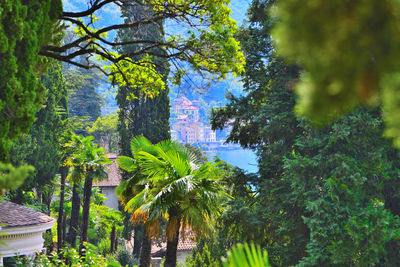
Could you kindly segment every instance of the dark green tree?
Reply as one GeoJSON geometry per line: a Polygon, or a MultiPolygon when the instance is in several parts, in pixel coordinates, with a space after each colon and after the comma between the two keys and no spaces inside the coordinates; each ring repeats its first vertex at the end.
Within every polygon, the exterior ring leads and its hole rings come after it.
{"type": "MultiPolygon", "coordinates": [[[[120,137],[119,148],[120,146],[120,155],[131,156],[130,140],[135,136],[142,135],[149,139],[151,142],[156,143],[170,138],[170,128],[169,124],[170,110],[168,92],[168,87],[164,90],[156,97],[150,98],[142,93],[139,89],[135,90],[129,87],[119,86],[117,96],[117,101],[119,108],[119,119],[118,130],[120,137]]],[[[118,32],[118,40],[121,42],[140,40],[148,40],[154,42],[161,42],[165,39],[163,21],[158,21],[135,28],[122,30],[118,32]]],[[[134,247],[133,254],[141,258],[140,262],[141,266],[145,266],[150,263],[150,255],[151,241],[145,233],[141,225],[134,227],[135,232],[134,247]],[[147,250],[141,252],[141,247],[147,248],[147,250]]],[[[124,13],[125,22],[129,22],[134,15],[138,19],[144,18],[153,13],[152,9],[147,6],[137,5],[133,7],[126,7],[124,13]]],[[[163,80],[166,81],[169,74],[169,63],[165,58],[159,57],[154,57],[153,60],[157,65],[156,69],[159,74],[163,75],[163,80]]],[[[132,52],[141,48],[140,45],[132,45],[121,47],[124,53],[132,52]]],[[[126,214],[126,233],[131,228],[129,219],[132,215],[126,214]]],[[[155,48],[149,51],[161,54],[165,54],[164,50],[159,48],[155,48]]],[[[142,57],[134,57],[135,61],[142,57]]],[[[126,180],[129,176],[124,175],[126,180]]],[[[130,234],[126,235],[130,238],[130,234]]]]}
{"type": "MultiPolygon", "coordinates": [[[[45,96],[45,89],[36,75],[44,73],[47,60],[38,56],[40,46],[50,44],[58,45],[59,34],[53,34],[57,28],[57,20],[62,12],[62,0],[23,1],[17,0],[15,1],[1,1],[0,6],[0,63],[1,67],[0,74],[0,162],[6,162],[10,160],[9,152],[14,141],[18,140],[22,134],[28,132],[35,119],[36,113],[41,109],[45,96]]],[[[19,184],[30,171],[24,171],[15,176],[15,184],[19,184]]],[[[1,177],[0,192],[9,187],[5,177],[1,177]]],[[[8,172],[11,176],[15,168],[8,169],[7,165],[1,164],[4,172],[8,172]]]]}
{"type": "Polygon", "coordinates": [[[42,76],[41,82],[46,90],[46,98],[41,110],[37,112],[35,121],[27,134],[14,144],[11,153],[11,162],[16,165],[24,162],[35,167],[36,170],[15,193],[12,194],[13,200],[18,202],[23,201],[22,195],[22,191],[28,191],[36,188],[40,202],[49,207],[53,190],[51,184],[59,170],[61,161],[61,151],[62,147],[59,141],[66,127],[67,109],[68,98],[64,80],[62,73],[61,64],[54,62],[51,66],[46,74],[42,76]]]}
{"type": "Polygon", "coordinates": [[[65,78],[67,81],[67,85],[69,96],[69,111],[70,117],[88,117],[89,121],[94,122],[101,114],[101,108],[104,103],[104,99],[96,92],[96,88],[99,87],[99,82],[102,78],[100,74],[94,70],[87,70],[74,68],[69,70],[64,73],[65,78]]]}
{"type": "Polygon", "coordinates": [[[282,213],[282,203],[280,195],[290,190],[281,180],[284,170],[284,158],[292,153],[294,141],[303,132],[293,111],[295,100],[292,90],[293,81],[298,78],[298,68],[294,66],[288,66],[275,56],[270,37],[270,32],[273,21],[268,15],[268,10],[275,1],[257,1],[252,2],[249,11],[249,23],[241,29],[239,36],[245,55],[247,64],[242,79],[246,96],[238,97],[228,95],[229,104],[222,108],[212,111],[211,119],[213,128],[219,128],[230,125],[232,129],[227,141],[241,144],[242,147],[255,149],[258,155],[259,179],[239,172],[231,176],[232,181],[242,184],[250,183],[257,196],[253,200],[245,186],[232,194],[237,198],[230,203],[230,207],[221,218],[224,225],[231,229],[230,238],[234,243],[238,240],[251,240],[267,247],[272,258],[280,261],[284,258],[283,266],[295,264],[301,257],[304,251],[305,241],[297,239],[296,234],[306,230],[301,218],[301,213],[296,211],[296,207],[289,204],[288,209],[292,209],[290,213],[282,213]],[[283,220],[292,225],[292,235],[282,233],[278,231],[283,220]],[[248,232],[249,227],[254,230],[248,232]],[[250,218],[246,223],[246,218],[250,218]]]}
{"type": "MultiPolygon", "coordinates": [[[[399,264],[398,243],[399,233],[398,229],[400,221],[398,204],[399,164],[399,155],[382,136],[383,124],[379,110],[371,111],[359,107],[355,112],[337,120],[329,126],[319,129],[306,126],[305,133],[296,140],[293,154],[285,160],[285,173],[282,178],[291,190],[283,195],[284,202],[298,208],[309,233],[303,233],[302,239],[307,242],[305,254],[298,264],[302,266],[333,266],[354,265],[363,266],[374,265],[395,266],[399,264]]],[[[292,226],[281,222],[281,230],[289,233],[292,226]]]]}
{"type": "MultiPolygon", "coordinates": [[[[222,230],[229,233],[229,241],[235,236],[246,241],[248,229],[256,225],[254,232],[260,231],[261,239],[255,240],[267,249],[273,263],[279,266],[347,266],[351,265],[364,266],[373,265],[394,266],[398,265],[397,241],[399,217],[398,200],[398,153],[381,137],[383,126],[379,110],[368,110],[363,107],[325,127],[316,129],[306,120],[298,118],[293,113],[295,99],[292,90],[298,76],[298,67],[284,64],[268,50],[266,54],[261,54],[259,46],[270,47],[269,31],[274,22],[266,16],[266,12],[274,1],[256,1],[252,3],[250,10],[250,25],[241,31],[242,41],[247,61],[246,71],[243,77],[246,93],[245,97],[237,98],[230,96],[231,103],[223,108],[213,112],[213,127],[222,126],[233,119],[233,129],[228,139],[247,147],[256,148],[259,162],[259,179],[252,188],[258,191],[257,198],[250,202],[242,201],[243,205],[233,202],[222,217],[222,230]],[[242,214],[252,219],[248,222],[240,219],[242,214]]],[[[251,183],[250,176],[244,179],[251,183]]]]}

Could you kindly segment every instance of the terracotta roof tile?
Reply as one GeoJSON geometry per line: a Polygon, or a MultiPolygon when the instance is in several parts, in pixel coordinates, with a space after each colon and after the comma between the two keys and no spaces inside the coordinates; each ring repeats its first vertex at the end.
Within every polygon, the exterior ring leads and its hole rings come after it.
{"type": "Polygon", "coordinates": [[[27,207],[10,202],[6,201],[0,203],[0,224],[5,224],[4,228],[26,226],[44,224],[56,221],[51,217],[27,207]]]}
{"type": "Polygon", "coordinates": [[[176,105],[192,105],[192,102],[187,98],[185,97],[182,97],[174,99],[175,106],[176,105]]]}
{"type": "Polygon", "coordinates": [[[196,247],[196,242],[194,241],[195,239],[194,233],[190,231],[191,232],[186,233],[185,239],[180,238],[178,245],[178,251],[182,251],[191,250],[196,247]]]}
{"type": "MultiPolygon", "coordinates": [[[[181,232],[178,244],[177,251],[189,251],[196,247],[195,237],[194,233],[190,230],[188,230],[185,234],[185,238],[182,238],[182,232],[181,232]]],[[[152,248],[151,249],[151,253],[153,257],[161,257],[165,256],[166,248],[166,242],[162,242],[160,247],[156,242],[153,242],[152,248]]]]}
{"type": "Polygon", "coordinates": [[[108,165],[106,171],[108,175],[108,180],[104,180],[100,182],[94,182],[93,186],[104,187],[115,187],[119,185],[121,180],[121,175],[120,170],[116,162],[117,155],[115,154],[107,154],[108,158],[113,162],[112,164],[108,165]]]}

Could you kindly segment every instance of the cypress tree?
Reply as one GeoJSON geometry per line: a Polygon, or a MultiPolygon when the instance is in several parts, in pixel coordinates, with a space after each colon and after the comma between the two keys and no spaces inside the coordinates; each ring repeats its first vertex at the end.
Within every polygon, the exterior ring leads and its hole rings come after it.
{"type": "MultiPolygon", "coordinates": [[[[117,97],[117,102],[120,109],[119,114],[119,119],[118,130],[120,137],[119,148],[120,146],[120,155],[131,156],[130,146],[130,142],[134,136],[140,135],[144,136],[154,143],[170,138],[170,129],[169,122],[170,110],[168,92],[168,87],[156,97],[150,98],[140,94],[138,90],[134,91],[128,87],[119,87],[117,97]],[[128,97],[133,94],[135,97],[128,97]]],[[[129,29],[120,30],[117,38],[121,41],[140,39],[156,41],[162,41],[164,38],[164,30],[162,22],[154,22],[154,23],[129,29]]],[[[133,253],[138,259],[142,242],[147,244],[149,241],[140,225],[134,228],[135,236],[133,253]]],[[[151,10],[147,6],[136,5],[138,6],[128,7],[123,12],[125,19],[125,23],[129,21],[132,14],[136,16],[145,16],[150,14],[151,10]]],[[[157,65],[156,70],[163,75],[165,82],[169,73],[169,65],[166,59],[154,57],[153,62],[157,65]]],[[[133,229],[129,220],[130,216],[128,213],[125,219],[125,238],[130,238],[130,233],[133,229]]],[[[130,52],[141,48],[136,45],[127,45],[122,48],[124,52],[130,52]]],[[[150,251],[146,251],[141,257],[142,259],[146,258],[146,262],[150,263],[150,251]]],[[[147,266],[143,259],[139,266],[147,266]]],[[[165,52],[160,48],[156,48],[158,53],[165,52]]],[[[147,245],[145,247],[151,247],[147,245]]]]}
{"type": "Polygon", "coordinates": [[[68,100],[67,92],[62,74],[61,64],[54,62],[51,66],[46,74],[42,76],[41,82],[46,90],[46,97],[42,109],[37,112],[35,121],[27,134],[16,143],[14,145],[11,152],[11,162],[16,165],[24,162],[34,166],[36,170],[34,174],[30,176],[20,188],[12,195],[15,196],[15,201],[24,201],[21,198],[21,192],[35,188],[42,203],[49,207],[53,190],[48,187],[59,170],[61,159],[61,147],[59,140],[65,128],[65,120],[67,116],[68,108],[67,106],[68,100]]]}
{"type": "Polygon", "coordinates": [[[0,70],[0,161],[6,161],[10,159],[8,153],[12,146],[13,141],[17,140],[22,134],[28,132],[35,119],[36,113],[40,110],[45,98],[45,88],[41,83],[37,75],[44,72],[47,60],[39,57],[38,53],[41,46],[55,41],[61,34],[53,34],[57,26],[56,22],[62,11],[62,0],[49,0],[31,1],[13,0],[13,1],[0,1],[0,66],[2,66],[0,70]]]}

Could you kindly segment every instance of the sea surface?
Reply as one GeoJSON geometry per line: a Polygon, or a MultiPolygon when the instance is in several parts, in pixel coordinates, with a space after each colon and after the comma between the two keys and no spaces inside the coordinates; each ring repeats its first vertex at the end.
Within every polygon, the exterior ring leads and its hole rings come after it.
{"type": "Polygon", "coordinates": [[[214,157],[216,155],[221,159],[225,161],[229,164],[235,166],[236,166],[247,171],[251,173],[254,173],[258,171],[256,153],[250,150],[240,149],[236,149],[238,150],[217,151],[209,152],[205,152],[211,161],[214,157]]]}

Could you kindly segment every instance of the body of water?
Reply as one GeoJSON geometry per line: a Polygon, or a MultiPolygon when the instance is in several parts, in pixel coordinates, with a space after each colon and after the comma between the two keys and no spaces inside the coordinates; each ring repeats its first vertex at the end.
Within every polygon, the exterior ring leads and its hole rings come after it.
{"type": "Polygon", "coordinates": [[[220,159],[221,159],[225,161],[229,164],[235,166],[236,166],[247,171],[251,173],[258,172],[257,161],[256,153],[250,150],[238,149],[236,150],[219,151],[213,152],[206,152],[206,153],[211,160],[213,159],[216,154],[220,159]]]}

